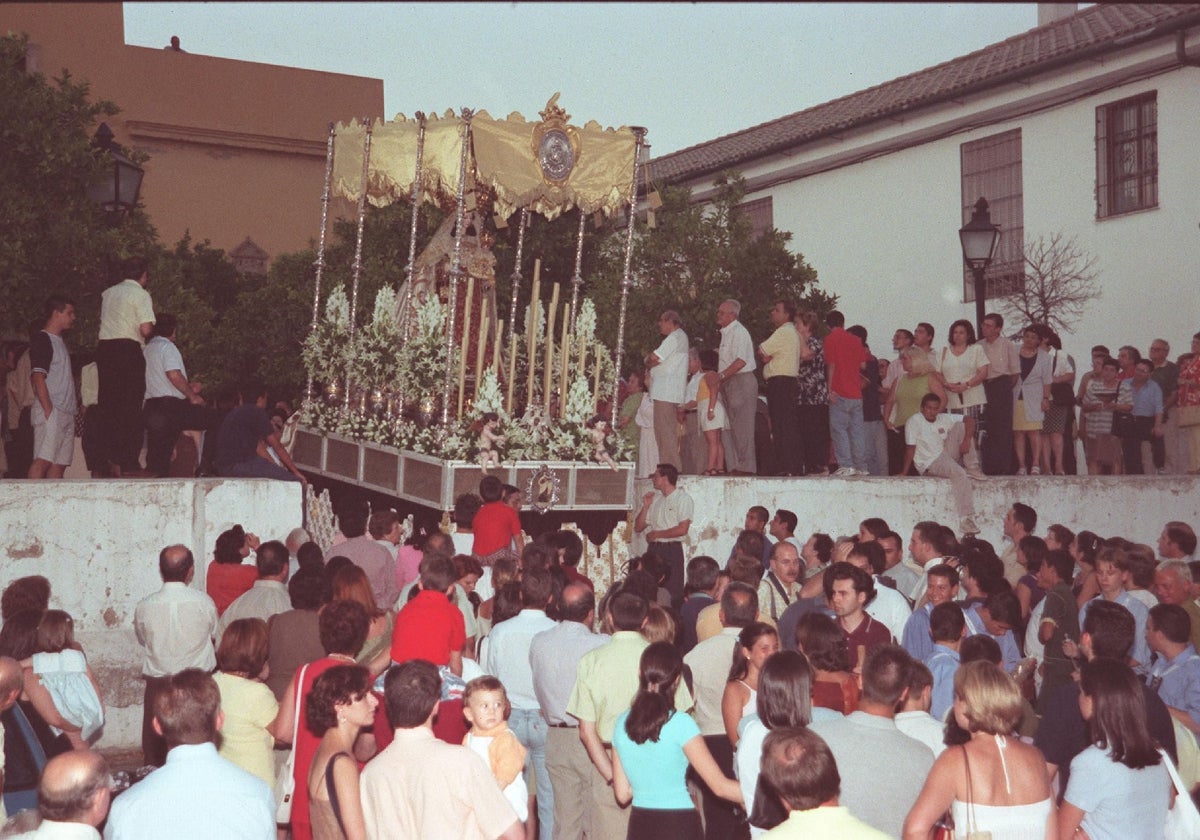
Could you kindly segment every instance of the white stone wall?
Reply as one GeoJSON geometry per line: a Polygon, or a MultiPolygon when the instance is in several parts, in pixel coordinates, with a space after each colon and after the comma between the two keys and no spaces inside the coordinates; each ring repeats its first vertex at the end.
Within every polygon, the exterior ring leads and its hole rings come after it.
{"type": "MultiPolygon", "coordinates": [[[[160,587],[156,557],[163,546],[177,542],[189,545],[198,560],[194,585],[200,589],[217,535],[238,522],[266,539],[282,539],[301,519],[300,487],[290,482],[207,480],[0,482],[0,589],[17,577],[40,573],[52,580],[53,606],[67,610],[75,619],[77,635],[103,685],[108,717],[100,747],[135,748],[140,744],[142,684],[140,679],[141,651],[132,632],[132,614],[137,602],[160,587]]],[[[696,514],[684,556],[707,554],[725,563],[749,506],[792,509],[799,517],[798,535],[803,539],[816,530],[838,535],[855,533],[862,518],[882,516],[907,541],[913,525],[924,518],[957,524],[947,481],[938,479],[849,479],[703,478],[683,476],[679,486],[694,498],[696,514]]],[[[1166,520],[1183,520],[1200,526],[1200,477],[993,478],[976,485],[977,521],[984,537],[1000,548],[1002,519],[1013,502],[1029,503],[1039,514],[1038,534],[1054,523],[1154,544],[1166,520]]],[[[582,571],[592,577],[602,595],[628,558],[645,550],[645,543],[622,523],[599,549],[588,542],[582,571]]],[[[648,481],[639,482],[634,496],[638,499],[651,488],[648,481]]]]}
{"type": "Polygon", "coordinates": [[[52,583],[52,606],[68,611],[74,619],[77,635],[104,690],[107,719],[100,746],[118,748],[139,746],[141,721],[141,650],[133,632],[132,619],[135,604],[161,586],[156,560],[162,547],[179,542],[191,548],[198,564],[193,586],[203,589],[205,572],[218,534],[238,523],[265,539],[282,539],[302,521],[301,485],[279,481],[206,479],[202,480],[0,481],[0,589],[16,578],[39,573],[52,583]]]}
{"type": "MultiPolygon", "coordinates": [[[[678,485],[694,498],[695,519],[684,550],[685,557],[708,555],[725,564],[749,507],[763,504],[772,514],[781,507],[798,514],[797,537],[803,540],[816,531],[835,536],[857,534],[859,522],[870,517],[881,517],[904,538],[906,548],[914,524],[922,520],[935,520],[956,529],[958,522],[948,480],[929,478],[812,478],[808,479],[758,478],[710,479],[684,475],[678,485]]],[[[1154,546],[1166,521],[1185,521],[1200,529],[1200,478],[1192,476],[1162,477],[1092,477],[991,478],[975,484],[976,522],[982,530],[981,536],[1001,551],[1003,517],[1015,501],[1031,505],[1038,514],[1037,534],[1043,535],[1048,525],[1060,523],[1074,531],[1091,530],[1104,537],[1117,535],[1154,546]]],[[[644,540],[637,536],[629,549],[635,555],[645,550],[644,540]]],[[[638,498],[651,488],[646,480],[637,487],[638,498]]]]}

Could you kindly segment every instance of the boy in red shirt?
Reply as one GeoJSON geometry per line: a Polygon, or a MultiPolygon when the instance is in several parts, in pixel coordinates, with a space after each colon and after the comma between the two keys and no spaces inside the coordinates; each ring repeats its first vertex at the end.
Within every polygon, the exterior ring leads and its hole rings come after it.
{"type": "Polygon", "coordinates": [[[479,494],[484,503],[475,517],[473,527],[474,537],[473,554],[479,558],[485,558],[499,550],[514,547],[517,554],[523,549],[524,539],[518,514],[512,507],[503,501],[503,485],[499,478],[489,475],[480,480],[479,494]]]}
{"type": "Polygon", "coordinates": [[[392,663],[401,663],[411,659],[422,659],[439,666],[447,665],[455,675],[462,676],[462,651],[466,641],[465,627],[462,611],[449,599],[454,590],[457,576],[453,560],[435,554],[423,559],[420,569],[420,590],[399,612],[395,621],[391,647],[392,663]]]}

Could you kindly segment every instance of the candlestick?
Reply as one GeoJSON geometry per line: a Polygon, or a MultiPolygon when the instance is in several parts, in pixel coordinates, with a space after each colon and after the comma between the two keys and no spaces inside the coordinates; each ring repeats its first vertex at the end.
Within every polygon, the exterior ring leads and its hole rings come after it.
{"type": "Polygon", "coordinates": [[[476,351],[477,353],[474,372],[474,388],[475,402],[477,403],[481,385],[485,358],[489,344],[487,332],[489,327],[489,313],[485,307],[481,313],[479,335],[476,351]]]}
{"type": "Polygon", "coordinates": [[[534,277],[528,315],[526,320],[527,340],[527,359],[528,369],[526,407],[528,408],[532,403],[534,393],[533,388],[537,356],[535,319],[537,315],[536,305],[539,301],[540,291],[540,258],[536,258],[534,268],[534,277]]]}
{"type": "Polygon", "coordinates": [[[601,366],[600,350],[598,346],[596,352],[594,385],[593,394],[594,394],[593,403],[594,407],[593,414],[598,413],[598,408],[600,388],[601,366]]]}
{"type": "Polygon", "coordinates": [[[491,366],[499,380],[501,369],[500,351],[501,345],[501,336],[503,335],[506,323],[502,318],[496,326],[493,350],[493,357],[491,366]]]}
{"type": "Polygon", "coordinates": [[[547,325],[545,339],[543,378],[543,405],[548,412],[550,408],[550,401],[551,387],[553,383],[553,344],[554,330],[557,313],[557,306],[560,289],[560,284],[556,283],[553,286],[550,306],[547,316],[547,325]]]}
{"type": "Polygon", "coordinates": [[[458,384],[457,416],[462,418],[465,390],[465,376],[467,365],[467,359],[469,347],[472,312],[474,275],[468,275],[468,280],[464,308],[463,329],[461,342],[458,384]]]}

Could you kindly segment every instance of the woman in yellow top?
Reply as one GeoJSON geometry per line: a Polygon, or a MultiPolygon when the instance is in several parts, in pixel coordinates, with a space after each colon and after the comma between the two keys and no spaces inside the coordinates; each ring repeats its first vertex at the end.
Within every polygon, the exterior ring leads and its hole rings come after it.
{"type": "Polygon", "coordinates": [[[908,419],[919,412],[922,399],[928,393],[933,393],[941,399],[942,407],[946,406],[946,392],[941,382],[934,372],[933,365],[927,352],[913,345],[900,352],[900,363],[904,372],[898,379],[888,398],[883,411],[884,422],[889,431],[903,430],[908,419]]]}
{"type": "Polygon", "coordinates": [[[226,628],[216,654],[218,672],[213,676],[219,687],[224,721],[221,731],[220,755],[273,787],[275,783],[273,752],[274,739],[267,728],[278,713],[278,703],[272,691],[264,683],[268,653],[268,627],[262,619],[237,619],[226,628]]]}
{"type": "Polygon", "coordinates": [[[698,354],[703,374],[697,391],[697,407],[699,426],[705,437],[707,444],[707,468],[704,474],[712,476],[725,474],[724,451],[721,436],[722,430],[729,427],[724,407],[719,396],[720,380],[717,370],[719,363],[718,353],[714,350],[703,350],[698,354]]]}

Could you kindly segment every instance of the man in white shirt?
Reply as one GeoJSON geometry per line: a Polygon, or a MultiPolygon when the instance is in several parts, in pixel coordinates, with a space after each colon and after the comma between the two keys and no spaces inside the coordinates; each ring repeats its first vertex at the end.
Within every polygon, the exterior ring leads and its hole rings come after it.
{"type": "Polygon", "coordinates": [[[145,390],[145,362],[142,350],[145,340],[151,336],[155,318],[151,297],[145,288],[148,282],[148,263],[144,257],[131,257],[123,262],[121,268],[123,280],[107,288],[102,294],[99,335],[96,354],[99,377],[98,405],[108,457],[115,475],[142,472],[139,460],[142,441],[142,406],[145,390]]]}
{"type": "Polygon", "coordinates": [[[900,475],[905,475],[914,464],[921,475],[949,478],[960,522],[960,530],[964,535],[980,533],[974,521],[975,510],[971,480],[983,478],[972,438],[965,434],[962,415],[940,414],[941,399],[931,392],[922,398],[920,412],[909,419],[905,425],[906,445],[905,463],[900,475]]]}
{"type": "Polygon", "coordinates": [[[61,478],[73,458],[75,433],[76,393],[68,350],[62,335],[75,323],[76,315],[73,303],[61,295],[52,295],[46,302],[44,328],[33,337],[28,354],[31,366],[30,383],[34,397],[31,413],[34,440],[33,459],[28,471],[28,479],[61,478]]]}
{"type": "Polygon", "coordinates": [[[267,622],[273,616],[293,609],[286,584],[288,577],[288,553],[286,547],[278,541],[268,541],[260,545],[256,552],[256,564],[259,576],[250,589],[234,600],[221,616],[218,626],[217,643],[232,622],[241,619],[256,618],[267,622]]]}
{"type": "Polygon", "coordinates": [[[936,757],[945,749],[944,736],[944,725],[930,714],[932,699],[933,677],[928,667],[923,662],[913,661],[908,686],[908,693],[894,719],[896,726],[900,731],[930,748],[936,757]]]}
{"type": "Polygon", "coordinates": [[[876,596],[866,608],[867,614],[884,624],[891,633],[893,640],[899,642],[903,637],[904,627],[911,613],[907,599],[896,589],[884,584],[880,580],[886,562],[882,545],[876,541],[858,543],[847,555],[847,561],[872,575],[877,584],[875,588],[876,596]]]}
{"type": "MultiPolygon", "coordinates": [[[[175,342],[178,326],[177,318],[172,314],[164,313],[159,315],[154,327],[154,335],[143,349],[145,361],[145,396],[143,414],[147,435],[147,471],[160,478],[169,474],[172,451],[180,432],[184,430],[214,432],[219,428],[221,416],[216,410],[205,407],[205,403],[188,380],[182,357],[175,342]]],[[[216,474],[207,435],[200,457],[200,473],[216,474]]]]}
{"type": "Polygon", "coordinates": [[[497,678],[504,684],[511,707],[508,726],[526,748],[533,767],[537,790],[538,827],[540,840],[551,840],[553,835],[554,793],[546,767],[547,722],[543,716],[534,688],[534,679],[530,658],[531,644],[535,636],[554,627],[555,623],[545,612],[553,597],[553,583],[549,571],[541,568],[527,568],[521,577],[522,610],[515,616],[497,625],[491,630],[484,670],[497,678]]]}
{"type": "Polygon", "coordinates": [[[163,585],[160,590],[139,602],[134,612],[134,627],[138,640],[144,649],[143,675],[146,680],[142,739],[143,763],[161,766],[166,758],[166,743],[152,725],[154,701],[171,676],[189,668],[211,673],[217,663],[212,640],[219,622],[215,605],[208,595],[189,586],[194,576],[194,559],[191,551],[184,545],[172,545],[163,549],[158,558],[163,585]]]}
{"type": "Polygon", "coordinates": [[[757,471],[755,445],[755,422],[758,404],[758,384],[754,373],[756,366],[753,342],[746,328],[737,320],[740,314],[740,302],[729,298],[719,305],[715,319],[720,328],[721,338],[718,354],[718,372],[721,384],[721,392],[729,417],[733,448],[726,447],[727,468],[733,475],[755,475],[757,471]]]}
{"type": "Polygon", "coordinates": [[[609,635],[592,632],[595,615],[595,598],[592,589],[583,583],[568,583],[559,596],[557,613],[561,620],[549,629],[537,634],[530,643],[529,661],[533,676],[533,689],[542,713],[549,727],[546,738],[546,770],[553,789],[554,832],[564,838],[580,838],[590,823],[592,777],[595,770],[580,737],[578,721],[565,710],[575,684],[579,661],[585,654],[602,646],[610,640],[609,635]]]}
{"type": "MultiPolygon", "coordinates": [[[[741,630],[756,621],[758,599],[753,589],[744,583],[730,583],[721,597],[719,610],[722,629],[719,634],[697,644],[683,659],[691,671],[695,706],[692,713],[708,747],[718,765],[727,776],[733,773],[733,749],[726,732],[722,710],[723,695],[729,676],[731,659],[741,630]]],[[[730,837],[736,835],[737,819],[728,803],[724,804],[705,786],[701,784],[703,809],[709,837],[730,837]]]]}
{"type": "Polygon", "coordinates": [[[178,840],[197,840],[220,837],[224,840],[267,840],[275,836],[275,805],[273,793],[266,783],[217,754],[215,741],[225,719],[220,707],[220,691],[212,676],[193,667],[168,678],[153,705],[153,725],[169,749],[165,765],[114,799],[104,834],[105,840],[155,840],[167,833],[178,840]]]}
{"type": "Polygon", "coordinates": [[[670,570],[667,586],[676,610],[682,602],[684,583],[684,562],[682,541],[687,535],[692,521],[694,502],[685,491],[677,489],[678,471],[672,464],[660,463],[651,477],[655,492],[647,493],[635,520],[636,533],[643,533],[648,545],[648,550],[655,553],[669,564],[670,570]]]}
{"type": "Polygon", "coordinates": [[[682,328],[679,313],[668,309],[659,317],[658,326],[663,338],[662,343],[646,358],[646,366],[654,370],[649,385],[649,393],[654,409],[654,432],[661,462],[671,464],[677,472],[683,468],[680,458],[677,411],[683,402],[687,380],[688,351],[689,347],[688,338],[682,328]]]}

